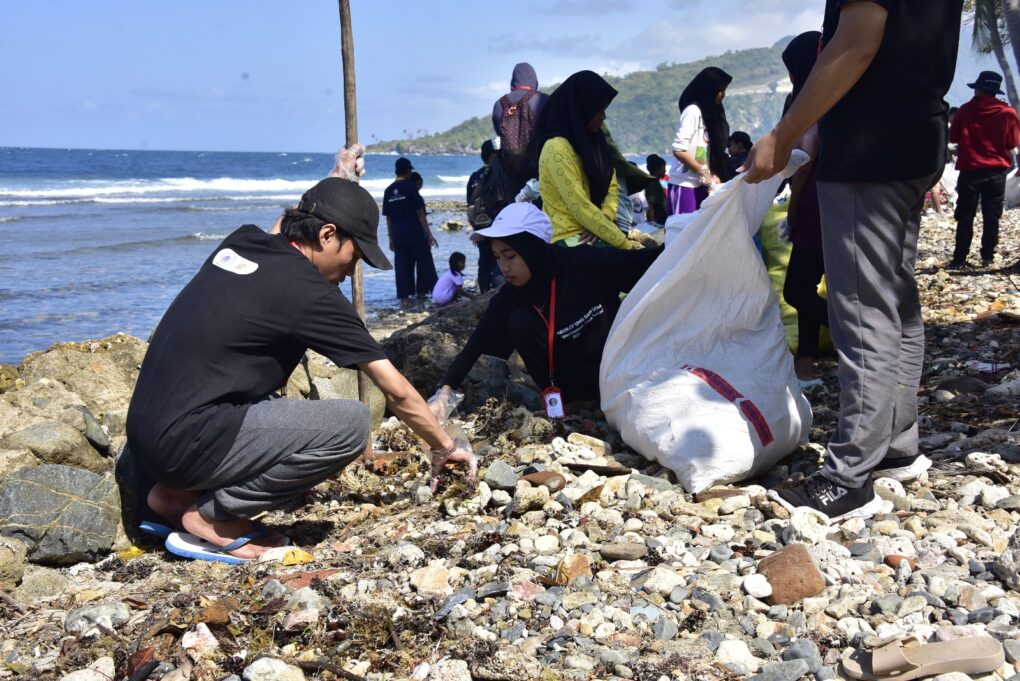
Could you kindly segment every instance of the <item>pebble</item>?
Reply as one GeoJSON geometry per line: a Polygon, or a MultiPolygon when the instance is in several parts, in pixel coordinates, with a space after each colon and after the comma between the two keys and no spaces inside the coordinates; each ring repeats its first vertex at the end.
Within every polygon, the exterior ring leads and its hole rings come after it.
{"type": "Polygon", "coordinates": [[[1007,663],[1016,664],[1020,661],[1020,640],[1011,640],[1013,639],[1003,641],[1003,646],[1007,663]]]}
{"type": "Polygon", "coordinates": [[[300,668],[275,658],[267,657],[262,657],[255,660],[244,669],[242,677],[245,681],[304,681],[305,675],[300,668]]]}
{"type": "Polygon", "coordinates": [[[439,661],[433,665],[429,678],[430,681],[471,681],[472,677],[468,665],[466,661],[446,658],[439,661]]]}
{"type": "Polygon", "coordinates": [[[750,672],[756,672],[760,667],[761,663],[760,659],[753,655],[747,644],[743,640],[728,639],[722,641],[718,646],[715,655],[715,659],[719,664],[728,665],[739,665],[744,669],[750,672]]]}
{"type": "Polygon", "coordinates": [[[671,570],[661,567],[654,567],[647,574],[640,577],[641,585],[644,590],[652,593],[656,593],[668,596],[674,588],[685,584],[685,580],[682,576],[671,570]]]}
{"type": "Polygon", "coordinates": [[[485,483],[493,490],[501,490],[509,492],[514,491],[519,477],[512,467],[508,464],[501,460],[495,460],[489,466],[482,478],[485,483]]]}
{"type": "Polygon", "coordinates": [[[788,661],[767,663],[762,666],[760,672],[750,677],[753,681],[796,681],[808,673],[809,666],[806,660],[800,659],[794,659],[788,661]]]}
{"type": "Polygon", "coordinates": [[[817,511],[804,507],[798,507],[791,515],[788,528],[789,541],[802,541],[809,544],[815,544],[823,540],[827,537],[830,528],[827,517],[817,511]]]}
{"type": "Polygon", "coordinates": [[[410,582],[420,595],[427,597],[445,597],[451,595],[453,590],[449,584],[449,571],[440,564],[433,564],[417,569],[410,574],[410,582]]]}
{"type": "Polygon", "coordinates": [[[783,653],[783,660],[804,660],[807,664],[807,672],[815,675],[822,666],[823,660],[817,644],[813,641],[806,639],[799,639],[792,642],[787,650],[783,653]]]}
{"type": "Polygon", "coordinates": [[[110,630],[114,630],[124,624],[130,619],[131,613],[129,606],[121,602],[88,605],[71,610],[64,619],[64,630],[73,634],[86,632],[93,629],[105,627],[110,630]]]}
{"type": "Polygon", "coordinates": [[[559,548],[559,539],[554,535],[546,535],[536,539],[534,542],[534,546],[535,550],[538,555],[550,555],[556,553],[559,548]]]}
{"type": "Polygon", "coordinates": [[[310,587],[305,587],[295,591],[287,598],[285,606],[286,610],[308,610],[319,611],[327,609],[330,605],[330,600],[310,587]]]}
{"type": "Polygon", "coordinates": [[[104,656],[97,659],[84,669],[72,672],[63,676],[62,681],[109,681],[116,678],[115,671],[115,666],[113,658],[104,656]]]}
{"type": "Polygon", "coordinates": [[[657,620],[653,627],[654,636],[658,640],[669,641],[676,637],[679,631],[677,624],[670,619],[664,617],[657,620]]]}
{"type": "Polygon", "coordinates": [[[745,577],[742,583],[743,590],[749,595],[758,599],[765,599],[772,595],[772,587],[765,575],[757,574],[753,574],[745,577]]]}
{"type": "Polygon", "coordinates": [[[287,592],[286,588],[278,579],[271,579],[266,582],[261,591],[262,598],[268,601],[284,596],[287,592]]]}
{"type": "Polygon", "coordinates": [[[613,543],[601,545],[599,552],[603,558],[608,562],[613,562],[619,560],[625,560],[629,561],[638,560],[646,556],[648,552],[648,548],[645,544],[633,543],[613,543]]]}

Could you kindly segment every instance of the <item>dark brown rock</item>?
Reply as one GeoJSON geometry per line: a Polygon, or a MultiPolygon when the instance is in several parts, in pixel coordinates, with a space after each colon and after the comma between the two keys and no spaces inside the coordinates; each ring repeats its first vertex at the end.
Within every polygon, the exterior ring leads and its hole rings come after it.
{"type": "Polygon", "coordinates": [[[804,544],[791,544],[760,560],[757,567],[757,572],[766,576],[773,589],[772,596],[768,599],[771,604],[784,605],[794,604],[802,599],[820,594],[825,588],[824,578],[804,544]]]}
{"type": "Polygon", "coordinates": [[[906,561],[913,572],[916,568],[916,562],[910,558],[902,555],[894,554],[884,556],[884,563],[891,568],[897,568],[902,561],[906,561]]]}
{"type": "Polygon", "coordinates": [[[521,479],[528,482],[534,487],[545,485],[550,493],[554,494],[559,491],[565,486],[566,482],[565,478],[558,473],[550,471],[542,471],[523,476],[521,479]]]}

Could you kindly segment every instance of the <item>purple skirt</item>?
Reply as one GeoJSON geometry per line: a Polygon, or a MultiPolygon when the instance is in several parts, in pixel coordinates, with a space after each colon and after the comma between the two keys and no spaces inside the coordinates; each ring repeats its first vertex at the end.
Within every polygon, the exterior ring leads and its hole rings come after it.
{"type": "Polygon", "coordinates": [[[708,187],[703,186],[695,188],[683,187],[678,185],[668,184],[667,209],[667,215],[691,213],[695,212],[701,205],[704,200],[708,195],[708,187]]]}

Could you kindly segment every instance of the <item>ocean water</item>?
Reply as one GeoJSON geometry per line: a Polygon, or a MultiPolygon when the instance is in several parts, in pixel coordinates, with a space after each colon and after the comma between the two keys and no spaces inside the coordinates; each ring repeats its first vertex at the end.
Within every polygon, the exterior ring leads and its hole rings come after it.
{"type": "MultiPolygon", "coordinates": [[[[29,352],[44,349],[55,342],[104,337],[119,331],[146,338],[180,289],[187,283],[221,239],[242,224],[253,223],[268,229],[286,206],[296,204],[303,192],[332,169],[333,154],[28,149],[0,148],[0,363],[18,363],[29,352]]],[[[427,201],[463,201],[467,176],[482,164],[476,156],[424,156],[409,156],[425,183],[422,193],[427,201]]],[[[474,277],[478,252],[464,232],[448,232],[436,229],[451,219],[465,220],[463,213],[430,207],[429,221],[440,245],[433,253],[439,273],[445,270],[450,253],[458,249],[468,255],[468,277],[474,277]]],[[[364,283],[367,313],[396,306],[394,274],[365,267],[364,283]]],[[[368,155],[363,185],[379,200],[393,177],[394,156],[368,155]]],[[[384,222],[380,242],[386,247],[384,222]]],[[[350,283],[341,286],[350,298],[350,283]]]]}

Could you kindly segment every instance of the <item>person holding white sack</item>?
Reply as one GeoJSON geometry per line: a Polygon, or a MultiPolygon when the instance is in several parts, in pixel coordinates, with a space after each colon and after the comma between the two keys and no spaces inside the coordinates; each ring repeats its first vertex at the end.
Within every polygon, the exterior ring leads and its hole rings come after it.
{"type": "Polygon", "coordinates": [[[772,132],[758,140],[744,166],[748,183],[768,179],[785,165],[795,140],[813,123],[819,122],[820,143],[817,180],[827,281],[830,330],[839,356],[840,409],[837,426],[830,440],[821,470],[795,485],[770,491],[769,495],[790,510],[809,508],[835,520],[871,517],[883,507],[873,488],[873,477],[883,476],[912,481],[932,463],[918,451],[917,398],[924,354],[924,333],[919,294],[914,272],[921,212],[925,194],[941,176],[946,156],[948,106],[944,99],[953,80],[959,43],[962,0],[826,0],[822,52],[797,99],[772,132]]]}

